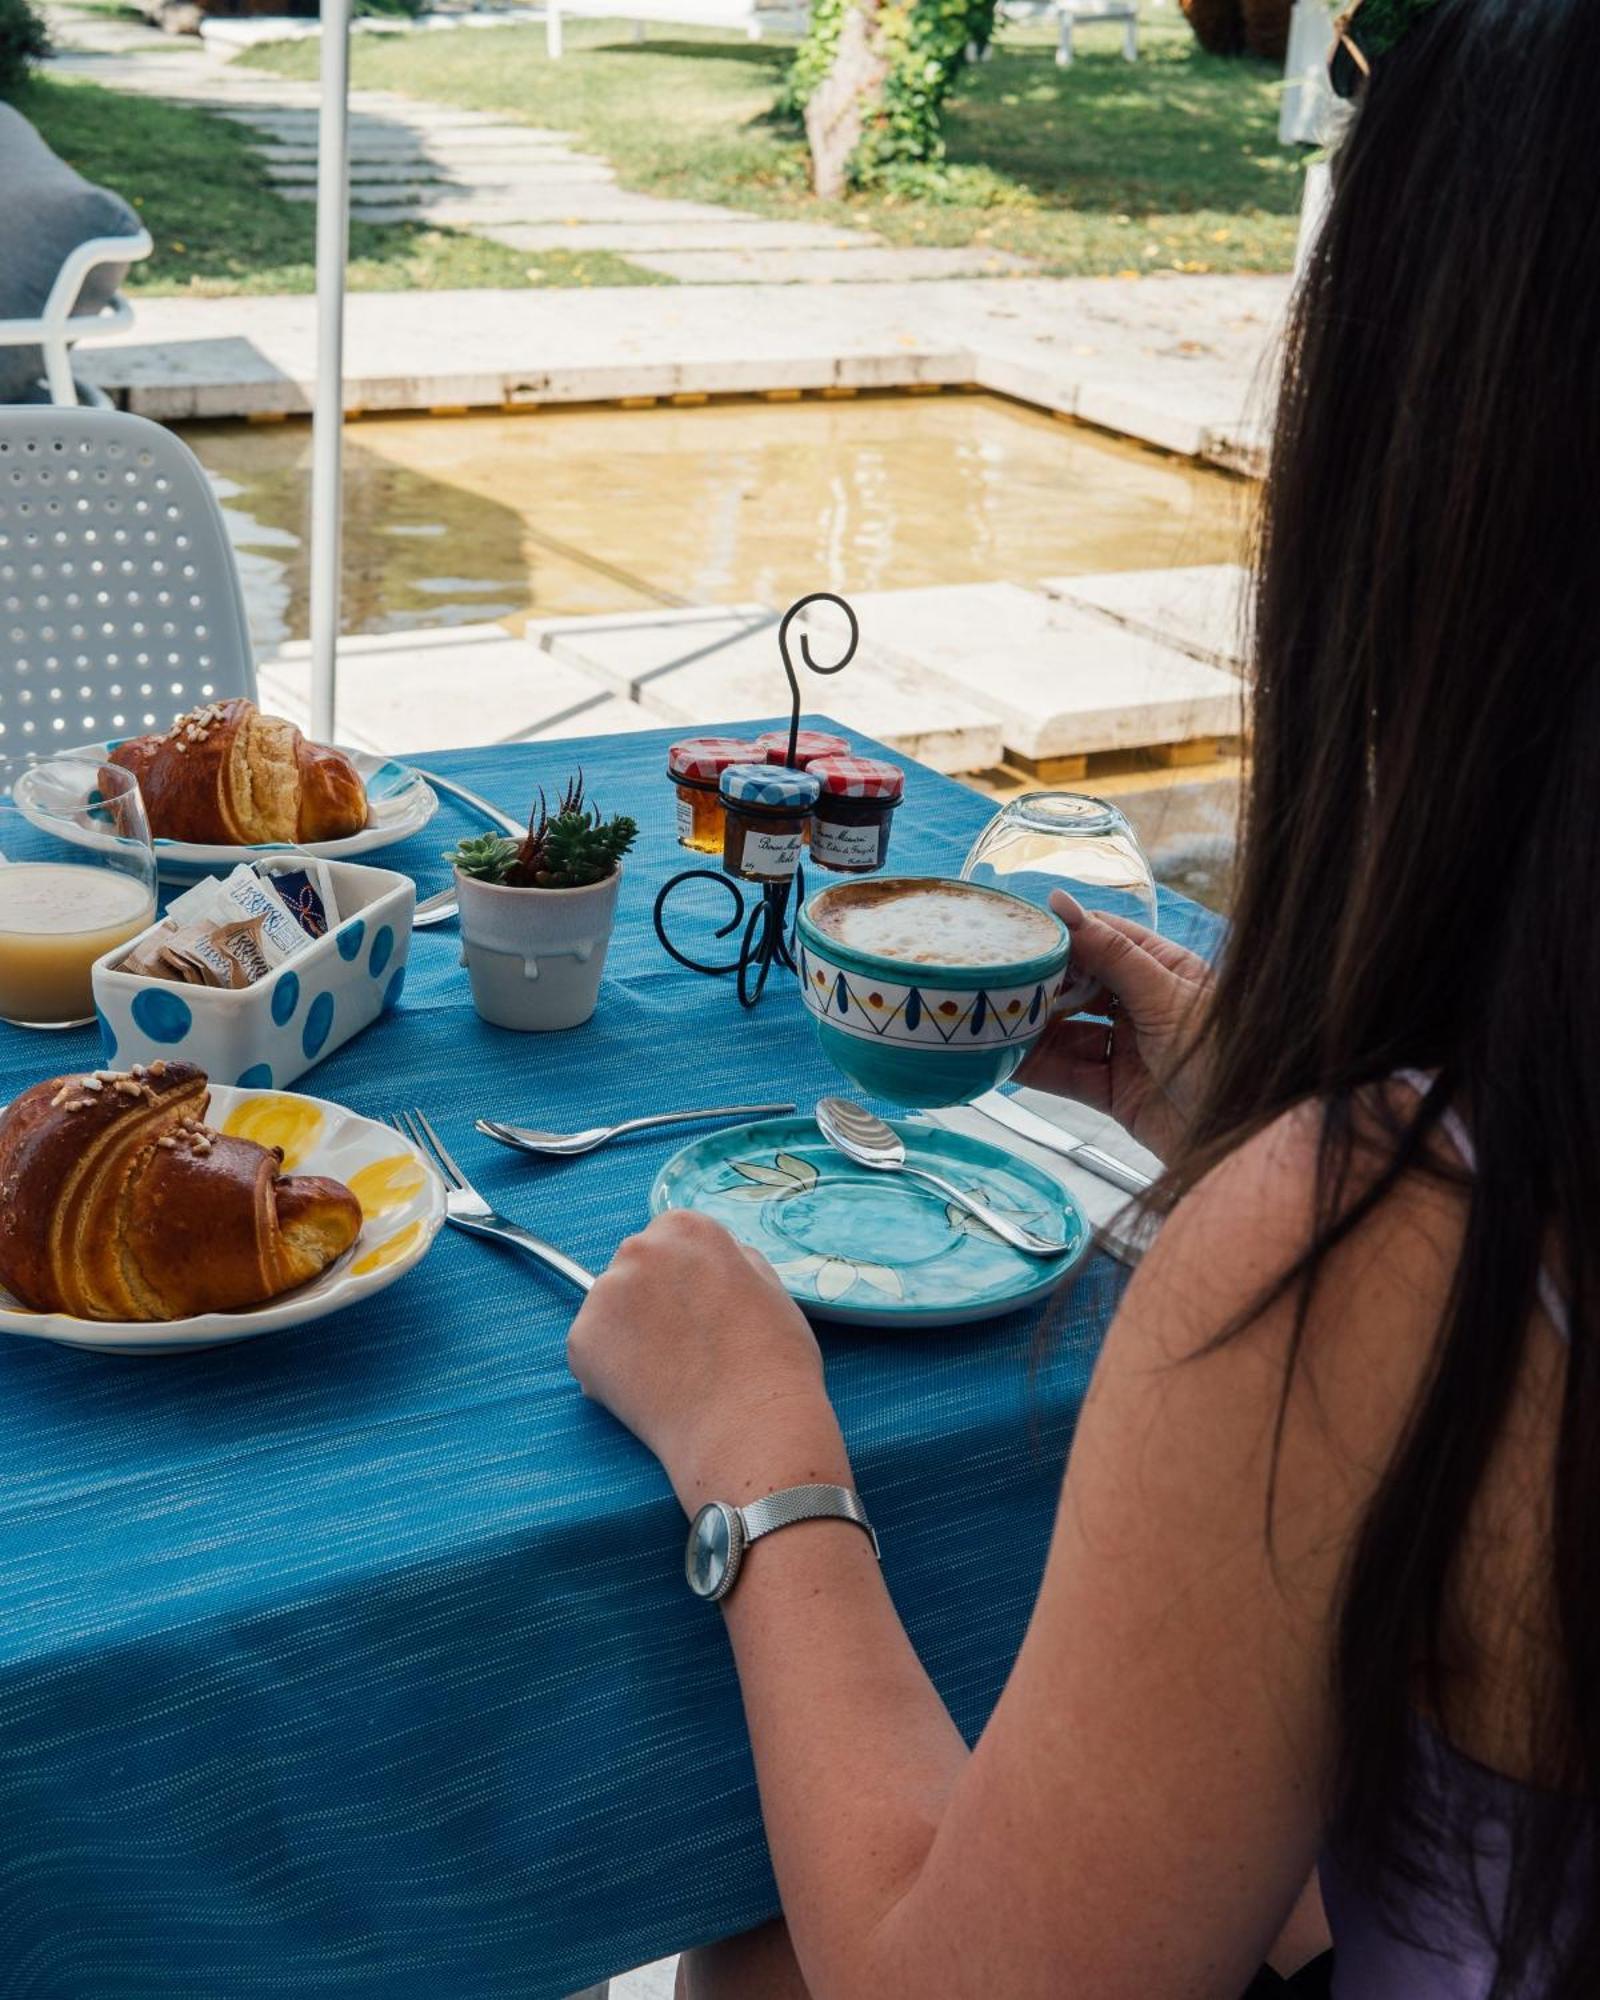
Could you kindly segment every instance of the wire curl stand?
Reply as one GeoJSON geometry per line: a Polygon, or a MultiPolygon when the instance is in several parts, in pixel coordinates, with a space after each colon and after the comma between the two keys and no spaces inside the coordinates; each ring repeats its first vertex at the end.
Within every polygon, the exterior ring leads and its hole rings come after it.
{"type": "MultiPolygon", "coordinates": [[[[666,880],[654,901],[653,922],[660,944],[675,961],[692,971],[711,976],[735,976],[739,1002],[751,1009],[762,999],[773,964],[788,972],[797,970],[793,949],[794,917],[805,895],[803,871],[797,867],[794,877],[759,885],[759,893],[747,899],[743,883],[722,869],[698,868],[683,871],[666,880]],[[674,942],[667,929],[667,905],[673,894],[687,883],[710,881],[731,897],[732,913],[712,934],[715,942],[739,936],[738,954],[719,963],[696,957],[674,942]]],[[[851,663],[859,643],[859,624],[853,609],[842,597],[830,592],[813,592],[791,604],[779,625],[778,644],[791,695],[791,717],[785,766],[796,769],[802,700],[800,682],[790,648],[790,631],[797,618],[814,605],[829,604],[843,612],[848,625],[848,643],[840,659],[829,665],[814,658],[808,633],[798,634],[800,656],[807,670],[822,676],[836,675],[851,663]]]]}

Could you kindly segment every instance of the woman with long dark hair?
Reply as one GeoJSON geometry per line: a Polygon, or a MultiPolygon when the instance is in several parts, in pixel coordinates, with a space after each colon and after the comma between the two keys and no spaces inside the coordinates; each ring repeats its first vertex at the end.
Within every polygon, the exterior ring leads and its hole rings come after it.
{"type": "MultiPolygon", "coordinates": [[[[865,1538],[846,1517],[809,1521],[753,1545],[726,1603],[788,1931],[701,1957],[684,1977],[692,1993],[947,2000],[1236,2000],[1320,1868],[1341,2000],[1591,2000],[1600,1990],[1600,563],[1600,7],[1595,0],[1366,0],[1348,21],[1340,69],[1360,100],[1329,218],[1296,303],[1266,502],[1254,647],[1252,747],[1238,912],[1213,989],[1199,962],[1137,930],[1069,912],[1080,958],[1120,1002],[1113,1042],[1060,1027],[1034,1078],[1106,1103],[1171,1162],[1156,1203],[1165,1218],[1109,1332],[1075,1439],[1038,1609],[1001,1701],[969,1755],[905,1639],[865,1538]]],[[[811,1333],[771,1276],[705,1221],[670,1215],[622,1249],[572,1331],[577,1376],[659,1454],[686,1508],[851,1480],[811,1333]]]]}

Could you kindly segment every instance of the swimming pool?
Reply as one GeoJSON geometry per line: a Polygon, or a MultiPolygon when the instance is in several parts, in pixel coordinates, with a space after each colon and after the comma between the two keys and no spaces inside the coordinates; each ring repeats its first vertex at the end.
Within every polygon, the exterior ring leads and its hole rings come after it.
{"type": "MultiPolygon", "coordinates": [[[[359,420],[345,433],[344,629],[366,633],[646,609],[657,606],[757,603],[777,607],[809,589],[872,590],[1210,563],[1238,558],[1254,487],[982,393],[713,402],[702,407],[540,409],[537,413],[359,420]]],[[[255,645],[263,658],[307,632],[307,524],[310,472],[309,425],[194,424],[183,433],[217,481],[243,571],[255,645]]]]}

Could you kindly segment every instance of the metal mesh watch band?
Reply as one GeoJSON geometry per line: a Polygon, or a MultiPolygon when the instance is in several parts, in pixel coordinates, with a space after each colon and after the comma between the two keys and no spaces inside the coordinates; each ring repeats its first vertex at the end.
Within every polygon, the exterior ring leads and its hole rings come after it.
{"type": "Polygon", "coordinates": [[[849,1489],[828,1483],[790,1487],[738,1508],[747,1543],[783,1527],[811,1519],[842,1519],[858,1525],[869,1536],[875,1555],[881,1555],[878,1540],[858,1495],[849,1489]]]}

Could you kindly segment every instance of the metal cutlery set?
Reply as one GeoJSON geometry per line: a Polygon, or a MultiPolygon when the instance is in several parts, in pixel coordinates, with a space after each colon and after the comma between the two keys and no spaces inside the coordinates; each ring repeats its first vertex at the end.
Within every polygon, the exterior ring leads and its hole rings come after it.
{"type": "MultiPolygon", "coordinates": [[[[828,1143],[859,1166],[875,1172],[902,1173],[929,1186],[1023,1254],[1042,1259],[1059,1257],[1065,1247],[1012,1220],[963,1188],[908,1160],[905,1144],[893,1128],[863,1107],[838,1097],[823,1098],[816,1107],[816,1124],[828,1143]]],[[[535,1259],[586,1293],[596,1275],[554,1246],[496,1210],[466,1176],[424,1112],[415,1108],[391,1114],[388,1122],[428,1160],[446,1184],[446,1219],[463,1232],[500,1242],[535,1259]]],[[[516,1151],[551,1159],[581,1157],[624,1135],[684,1123],[776,1117],[794,1112],[792,1103],[701,1108],[645,1116],[571,1133],[547,1132],[487,1119],[476,1120],[476,1129],[516,1151]]],[[[985,1117],[1073,1162],[1132,1195],[1151,1185],[1148,1177],[996,1092],[972,1105],[985,1117]]]]}

